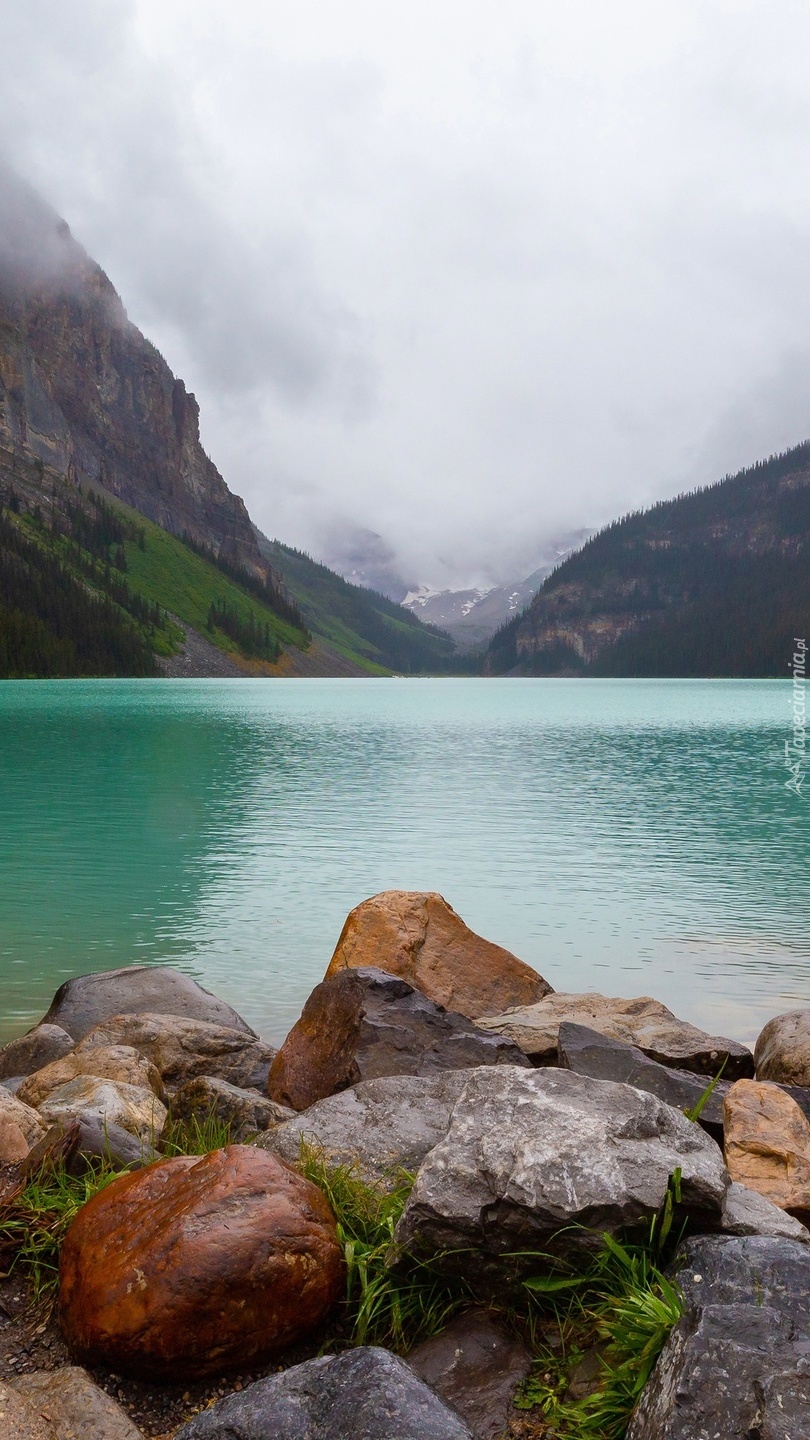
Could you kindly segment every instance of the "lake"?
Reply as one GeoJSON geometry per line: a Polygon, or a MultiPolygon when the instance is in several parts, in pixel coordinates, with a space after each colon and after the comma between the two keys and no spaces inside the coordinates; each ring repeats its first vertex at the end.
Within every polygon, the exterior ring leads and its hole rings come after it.
{"type": "Polygon", "coordinates": [[[770,1015],[810,1003],[810,937],[805,896],[810,856],[810,800],[785,790],[784,747],[791,725],[791,681],[687,681],[373,679],[363,680],[0,682],[0,1040],[17,1033],[40,1017],[57,985],[71,975],[143,961],[175,964],[227,999],[268,1039],[281,1039],[326,967],[346,914],[359,900],[386,888],[438,889],[471,926],[535,966],[556,989],[656,996],[696,1023],[750,1042],[770,1015]]]}

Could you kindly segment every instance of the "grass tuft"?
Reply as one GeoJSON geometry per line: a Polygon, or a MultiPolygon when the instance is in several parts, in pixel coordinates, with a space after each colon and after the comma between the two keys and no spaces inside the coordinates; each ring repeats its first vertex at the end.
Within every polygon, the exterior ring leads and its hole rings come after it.
{"type": "Polygon", "coordinates": [[[58,1281],[59,1254],[62,1242],[75,1216],[85,1203],[123,1172],[106,1160],[88,1161],[86,1170],[80,1175],[69,1174],[63,1162],[53,1165],[46,1164],[33,1176],[0,1216],[0,1263],[8,1273],[20,1266],[31,1281],[34,1298],[37,1302],[52,1295],[58,1281]]]}

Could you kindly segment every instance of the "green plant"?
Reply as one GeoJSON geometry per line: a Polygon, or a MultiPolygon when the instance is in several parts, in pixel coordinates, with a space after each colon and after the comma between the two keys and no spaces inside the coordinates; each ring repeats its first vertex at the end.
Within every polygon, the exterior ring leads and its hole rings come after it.
{"type": "Polygon", "coordinates": [[[204,1155],[232,1144],[232,1124],[222,1119],[212,1110],[202,1116],[195,1114],[187,1119],[169,1118],[157,1145],[166,1158],[181,1155],[204,1155]]]}
{"type": "Polygon", "coordinates": [[[729,1058],[727,1054],[715,1077],[710,1081],[693,1107],[684,1111],[687,1118],[694,1122],[698,1122],[705,1107],[721,1078],[729,1058]]]}
{"type": "Polygon", "coordinates": [[[45,1165],[29,1179],[24,1188],[0,1215],[0,1261],[7,1271],[22,1268],[31,1282],[35,1301],[48,1298],[55,1289],[58,1279],[59,1254],[62,1242],[78,1210],[97,1193],[123,1173],[107,1160],[88,1160],[87,1167],[81,1175],[70,1174],[63,1163],[45,1165]]]}
{"type": "Polygon", "coordinates": [[[322,1152],[303,1141],[297,1168],[323,1191],[335,1215],[347,1273],[344,1324],[351,1345],[382,1344],[400,1353],[441,1330],[457,1309],[472,1297],[466,1284],[441,1274],[436,1262],[424,1262],[397,1250],[393,1234],[414,1182],[414,1176],[402,1170],[392,1173],[389,1189],[367,1183],[353,1164],[330,1165],[322,1152]]]}

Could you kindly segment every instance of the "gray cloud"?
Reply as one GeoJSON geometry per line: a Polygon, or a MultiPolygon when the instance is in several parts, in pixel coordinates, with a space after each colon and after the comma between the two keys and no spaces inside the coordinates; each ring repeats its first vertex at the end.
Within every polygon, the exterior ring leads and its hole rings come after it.
{"type": "Polygon", "coordinates": [[[293,0],[158,4],[156,0],[0,1],[5,46],[0,62],[6,146],[15,164],[68,219],[75,234],[107,269],[130,312],[201,398],[204,443],[265,530],[317,551],[332,528],[367,525],[391,542],[409,576],[429,581],[501,579],[533,568],[547,538],[709,479],[810,434],[810,297],[806,267],[810,206],[805,184],[810,146],[810,14],[791,0],[670,0],[654,8],[637,0],[450,4],[293,0]]]}

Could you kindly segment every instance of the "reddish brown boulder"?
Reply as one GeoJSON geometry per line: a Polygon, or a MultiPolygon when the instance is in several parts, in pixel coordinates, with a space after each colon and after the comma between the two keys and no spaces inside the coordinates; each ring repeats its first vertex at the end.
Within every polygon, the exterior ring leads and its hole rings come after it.
{"type": "Polygon", "coordinates": [[[552,988],[540,975],[506,949],[479,936],[466,925],[440,894],[388,890],[368,899],[349,913],[326,974],[327,978],[345,969],[378,968],[403,978],[437,1004],[470,1018],[500,1013],[512,1007],[531,1004],[543,998],[552,988]]]}
{"type": "Polygon", "coordinates": [[[399,978],[378,969],[352,969],[325,979],[311,994],[298,1021],[285,1040],[270,1069],[269,1092],[271,1100],[301,1112],[319,1100],[360,1082],[390,1076],[423,1076],[441,1071],[505,1064],[529,1068],[529,1061],[513,1043],[482,1031],[461,1014],[446,1011],[399,978]]]}
{"type": "Polygon", "coordinates": [[[796,1102],[783,1090],[771,1083],[742,1080],[733,1085],[724,1101],[725,1148],[726,1164],[732,1179],[765,1197],[773,1204],[793,1215],[805,1224],[810,1223],[810,1123],[796,1102]]]}
{"type": "Polygon", "coordinates": [[[60,1267],[60,1318],[62,1330],[76,1360],[176,1380],[262,1362],[317,1326],[342,1293],[344,1269],[334,1219],[322,1192],[273,1155],[249,1147],[231,1146],[203,1157],[176,1157],[123,1177],[99,1192],[77,1215],[63,1245],[60,1267]]]}

